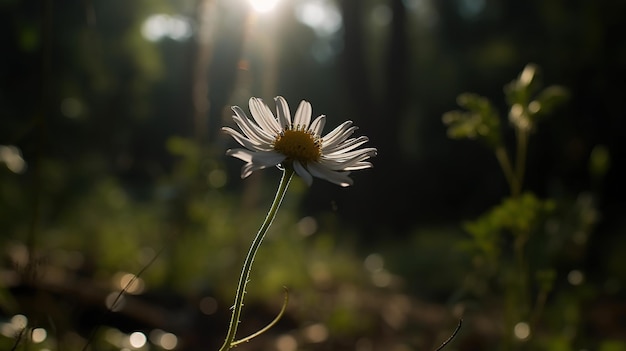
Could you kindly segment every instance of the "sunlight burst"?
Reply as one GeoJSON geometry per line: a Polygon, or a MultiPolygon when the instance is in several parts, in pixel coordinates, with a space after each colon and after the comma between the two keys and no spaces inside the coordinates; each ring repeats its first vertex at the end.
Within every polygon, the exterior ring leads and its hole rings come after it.
{"type": "Polygon", "coordinates": [[[269,12],[273,9],[274,9],[277,4],[279,0],[249,0],[250,5],[252,6],[254,10],[260,13],[265,13],[269,12]]]}

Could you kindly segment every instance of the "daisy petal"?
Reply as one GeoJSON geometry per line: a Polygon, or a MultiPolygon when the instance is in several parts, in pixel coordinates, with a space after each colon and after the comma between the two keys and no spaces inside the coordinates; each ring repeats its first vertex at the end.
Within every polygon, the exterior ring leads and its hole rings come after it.
{"type": "MultiPolygon", "coordinates": [[[[252,129],[258,133],[262,133],[262,134],[270,136],[270,133],[264,130],[263,129],[258,123],[254,123],[245,113],[242,109],[237,106],[234,106],[230,108],[240,120],[245,121],[246,124],[252,129]]],[[[235,117],[234,115],[233,118],[235,117]]]]}
{"type": "Polygon", "coordinates": [[[319,178],[324,179],[340,186],[345,187],[349,186],[353,184],[353,180],[348,176],[351,172],[339,172],[330,170],[317,164],[309,164],[308,169],[312,175],[319,178]]]}
{"type": "Polygon", "coordinates": [[[245,162],[251,162],[253,157],[254,152],[246,149],[236,148],[238,149],[229,149],[226,151],[226,155],[229,156],[237,158],[245,162]]]}
{"type": "Polygon", "coordinates": [[[326,154],[343,153],[352,150],[364,144],[370,140],[365,136],[360,136],[362,137],[350,139],[345,142],[330,148],[326,147],[324,151],[326,154]]]}
{"type": "Polygon", "coordinates": [[[346,121],[334,129],[323,137],[324,140],[328,142],[328,141],[332,140],[339,134],[351,127],[353,123],[352,121],[346,121]]]}
{"type": "Polygon", "coordinates": [[[334,146],[343,142],[358,129],[356,126],[351,126],[353,127],[348,128],[337,133],[330,137],[324,137],[323,140],[323,151],[334,146]]]}
{"type": "Polygon", "coordinates": [[[249,149],[260,151],[269,151],[271,150],[267,145],[263,144],[259,144],[252,142],[252,141],[233,129],[229,127],[222,127],[222,131],[223,131],[230,135],[241,145],[249,149]]]}
{"type": "Polygon", "coordinates": [[[263,169],[270,167],[271,166],[251,163],[246,163],[243,167],[242,165],[241,173],[241,177],[242,179],[246,178],[252,174],[253,172],[258,170],[263,169]]]}
{"type": "Polygon", "coordinates": [[[258,141],[260,143],[271,143],[274,139],[274,137],[264,131],[257,125],[254,122],[247,118],[242,118],[238,115],[234,115],[232,118],[242,131],[249,139],[258,141]]]}
{"type": "Polygon", "coordinates": [[[320,136],[325,124],[326,120],[326,119],[325,115],[320,115],[312,122],[310,127],[309,130],[312,134],[318,137],[320,136]]]}
{"type": "Polygon", "coordinates": [[[377,148],[360,148],[370,140],[366,136],[350,137],[357,130],[352,121],[345,121],[324,136],[320,137],[326,123],[326,116],[320,115],[311,122],[312,110],[311,104],[305,100],[301,101],[292,120],[288,104],[282,96],[275,96],[276,116],[260,98],[249,98],[250,119],[240,107],[233,106],[233,120],[239,129],[225,127],[221,129],[243,147],[226,150],[226,154],[239,159],[245,162],[241,170],[242,179],[256,171],[273,166],[282,165],[289,167],[302,178],[309,187],[315,177],[320,178],[344,187],[352,185],[353,181],[349,176],[351,171],[372,168],[373,164],[367,160],[377,155],[377,148]]]}
{"type": "Polygon", "coordinates": [[[249,107],[252,115],[254,119],[261,128],[267,132],[274,135],[278,134],[283,129],[278,126],[278,123],[270,109],[265,104],[261,99],[257,98],[251,98],[249,101],[249,107]]]}
{"type": "Polygon", "coordinates": [[[297,174],[303,179],[308,186],[311,186],[313,181],[313,177],[312,176],[298,161],[294,161],[293,164],[294,169],[297,174]]]}
{"type": "Polygon", "coordinates": [[[284,160],[285,156],[281,154],[274,152],[257,152],[246,149],[238,148],[236,149],[231,149],[227,150],[226,154],[233,157],[237,158],[245,162],[258,164],[268,166],[274,166],[278,164],[284,160]]]}
{"type": "Polygon", "coordinates": [[[273,151],[271,152],[258,152],[253,155],[252,162],[263,164],[265,164],[269,166],[273,166],[277,165],[285,160],[286,156],[282,154],[273,151]]]}
{"type": "Polygon", "coordinates": [[[331,160],[340,161],[344,161],[355,157],[364,156],[364,160],[365,159],[376,156],[377,149],[373,148],[363,148],[365,149],[360,149],[338,154],[337,153],[333,154],[323,155],[322,158],[331,160]]]}
{"type": "Polygon", "coordinates": [[[373,164],[369,162],[359,162],[352,166],[345,167],[344,170],[349,171],[360,170],[364,169],[373,168],[373,164]]]}
{"type": "Polygon", "coordinates": [[[281,95],[275,98],[278,120],[281,128],[286,129],[291,129],[291,117],[289,108],[287,103],[281,95]]]}
{"type": "Polygon", "coordinates": [[[295,128],[300,128],[304,130],[308,129],[312,113],[312,109],[310,103],[304,100],[303,100],[296,111],[293,124],[294,124],[295,128]]]}
{"type": "Polygon", "coordinates": [[[363,153],[353,153],[355,152],[344,155],[340,155],[336,157],[330,156],[325,156],[320,159],[319,163],[328,168],[332,170],[354,170],[357,166],[370,158],[371,154],[367,152],[363,153]]]}

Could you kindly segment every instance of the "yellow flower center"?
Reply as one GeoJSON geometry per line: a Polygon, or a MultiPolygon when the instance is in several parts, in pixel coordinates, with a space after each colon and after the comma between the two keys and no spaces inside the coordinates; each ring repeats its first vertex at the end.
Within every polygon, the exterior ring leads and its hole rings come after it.
{"type": "Polygon", "coordinates": [[[277,137],[274,143],[274,150],[287,156],[287,160],[297,160],[304,164],[309,162],[318,161],[321,155],[321,140],[307,131],[301,130],[295,130],[287,129],[277,137]]]}

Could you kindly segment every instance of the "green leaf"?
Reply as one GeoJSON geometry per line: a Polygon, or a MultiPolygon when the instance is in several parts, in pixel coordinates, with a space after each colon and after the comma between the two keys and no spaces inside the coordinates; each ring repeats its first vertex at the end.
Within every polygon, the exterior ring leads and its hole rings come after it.
{"type": "Polygon", "coordinates": [[[509,120],[517,129],[528,131],[532,130],[536,124],[538,117],[546,115],[550,113],[557,107],[566,101],[569,95],[568,91],[564,87],[556,85],[550,86],[541,91],[542,86],[539,68],[535,64],[529,63],[516,79],[512,81],[504,87],[506,99],[510,107],[509,114],[509,120]]]}
{"type": "Polygon", "coordinates": [[[469,93],[465,93],[458,96],[457,103],[469,111],[450,111],[444,114],[442,120],[448,127],[448,136],[453,139],[476,139],[494,148],[501,143],[500,123],[498,113],[489,100],[476,94],[469,93]]]}
{"type": "Polygon", "coordinates": [[[532,63],[528,63],[518,77],[505,86],[504,90],[507,101],[510,106],[517,104],[527,105],[532,95],[539,89],[540,85],[539,67],[532,63]]]}
{"type": "Polygon", "coordinates": [[[554,85],[547,88],[540,92],[536,99],[530,102],[528,106],[529,110],[533,116],[541,116],[546,115],[551,113],[558,107],[565,103],[569,97],[569,92],[565,87],[554,85]]]}
{"type": "Polygon", "coordinates": [[[550,200],[544,200],[538,199],[533,193],[525,193],[520,196],[505,199],[502,203],[494,207],[477,219],[473,221],[465,223],[464,228],[472,237],[476,247],[479,251],[489,255],[492,255],[497,252],[501,236],[506,233],[510,233],[514,235],[518,233],[527,233],[532,230],[539,224],[541,219],[555,208],[554,202],[550,200]]]}

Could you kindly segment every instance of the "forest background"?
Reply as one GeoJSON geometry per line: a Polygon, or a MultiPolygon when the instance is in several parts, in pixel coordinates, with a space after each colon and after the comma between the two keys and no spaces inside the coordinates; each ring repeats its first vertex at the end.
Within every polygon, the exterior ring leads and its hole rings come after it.
{"type": "Polygon", "coordinates": [[[626,235],[626,154],[626,23],[625,1],[363,0],[283,0],[264,13],[243,0],[34,1],[4,0],[0,2],[0,239],[2,262],[0,278],[1,345],[7,349],[34,347],[51,350],[144,348],[194,350],[218,347],[223,339],[239,267],[251,238],[264,215],[279,178],[279,170],[266,170],[241,181],[238,161],[223,154],[234,143],[218,130],[232,123],[230,105],[246,108],[249,97],[258,96],[271,105],[273,96],[283,95],[294,109],[302,98],[312,103],[314,116],[325,114],[333,127],[350,118],[378,150],[373,169],[354,174],[355,186],[344,189],[317,179],[310,189],[296,179],[257,260],[241,329],[251,331],[269,321],[281,306],[283,284],[292,291],[287,315],[274,329],[240,349],[387,350],[433,349],[450,334],[461,316],[465,322],[451,349],[626,350],[626,235]],[[528,269],[524,290],[511,283],[507,253],[515,244],[502,224],[488,243],[502,254],[477,250],[479,239],[469,223],[505,207],[512,194],[495,155],[483,143],[453,139],[442,115],[461,108],[457,96],[468,91],[487,98],[501,118],[502,144],[514,155],[517,135],[508,118],[511,107],[504,88],[530,64],[536,65],[542,86],[562,86],[566,99],[537,122],[528,138],[523,189],[531,204],[508,213],[534,229],[524,256],[528,269]],[[112,299],[126,287],[125,307],[113,306],[112,299]],[[517,298],[538,309],[510,308],[517,298]],[[29,336],[19,336],[20,323],[29,328],[29,336]]]}

